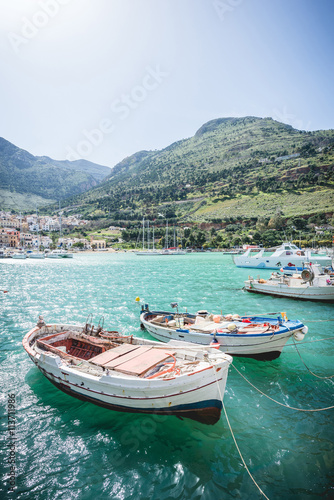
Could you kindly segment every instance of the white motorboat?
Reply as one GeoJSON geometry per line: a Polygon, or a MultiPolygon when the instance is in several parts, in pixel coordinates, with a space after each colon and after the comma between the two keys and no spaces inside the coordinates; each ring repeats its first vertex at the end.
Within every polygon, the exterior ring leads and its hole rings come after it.
{"type": "Polygon", "coordinates": [[[329,274],[324,273],[319,265],[306,263],[304,268],[301,274],[294,274],[291,276],[281,275],[275,271],[268,280],[264,279],[253,279],[251,276],[245,283],[245,289],[250,292],[262,293],[280,297],[288,297],[303,300],[311,300],[325,302],[334,302],[334,281],[329,274]]]}
{"type": "Polygon", "coordinates": [[[12,258],[15,259],[26,259],[27,257],[26,252],[25,254],[24,250],[20,249],[18,250],[12,254],[12,258]]]}
{"type": "Polygon", "coordinates": [[[79,326],[63,324],[46,325],[41,316],[37,326],[28,332],[23,339],[23,345],[32,360],[41,371],[57,388],[70,395],[106,408],[122,412],[164,414],[190,418],[208,424],[215,424],[220,418],[222,403],[231,357],[215,349],[176,343],[166,344],[130,336],[123,337],[114,332],[107,332],[100,327],[95,328],[91,325],[79,326]]]}
{"type": "Polygon", "coordinates": [[[65,251],[64,249],[56,249],[54,250],[53,250],[46,255],[47,258],[60,259],[69,258],[73,258],[73,254],[70,253],[65,251]]]}
{"type": "Polygon", "coordinates": [[[0,248],[0,258],[6,258],[8,257],[8,253],[6,249],[4,248],[0,248]]]}
{"type": "Polygon", "coordinates": [[[37,251],[39,252],[35,253],[37,252],[33,252],[29,253],[28,257],[31,259],[45,259],[45,254],[42,252],[37,251]]]}
{"type": "Polygon", "coordinates": [[[186,255],[187,252],[177,247],[172,247],[170,248],[166,248],[161,251],[161,255],[186,255]]]}
{"type": "Polygon", "coordinates": [[[238,267],[265,269],[279,269],[286,266],[303,266],[303,263],[308,262],[317,263],[324,267],[331,265],[332,260],[329,256],[311,255],[311,250],[302,250],[292,243],[284,243],[274,251],[275,252],[268,256],[264,256],[264,249],[262,249],[254,255],[251,254],[252,249],[250,247],[244,254],[233,257],[234,263],[238,267]]]}
{"type": "MultiPolygon", "coordinates": [[[[272,360],[279,357],[287,340],[293,336],[297,340],[302,340],[309,329],[298,320],[287,320],[286,316],[275,318],[252,316],[242,317],[230,314],[220,315],[209,314],[205,311],[198,311],[196,314],[160,311],[150,311],[147,303],[142,309],[140,320],[143,327],[156,339],[166,342],[172,339],[206,345],[214,345],[224,352],[236,356],[250,357],[262,360],[272,360]]],[[[173,303],[171,307],[177,307],[177,303],[173,303]]]]}

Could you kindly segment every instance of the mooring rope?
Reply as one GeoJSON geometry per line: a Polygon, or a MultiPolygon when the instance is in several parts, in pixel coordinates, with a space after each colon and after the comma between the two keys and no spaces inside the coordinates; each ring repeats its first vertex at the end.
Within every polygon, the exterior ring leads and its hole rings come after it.
{"type": "MultiPolygon", "coordinates": [[[[302,341],[297,344],[301,345],[311,343],[319,342],[322,341],[333,340],[334,338],[334,337],[327,337],[329,338],[318,339],[310,341],[302,341]]],[[[292,347],[295,345],[293,344],[285,344],[286,347],[292,347]]]]}
{"type": "Polygon", "coordinates": [[[319,376],[312,372],[308,367],[302,358],[302,357],[298,349],[297,344],[296,344],[294,339],[293,338],[293,342],[297,351],[298,354],[302,362],[306,368],[313,376],[318,378],[321,379],[330,379],[334,377],[334,375],[328,376],[319,376]]]}
{"type": "Polygon", "coordinates": [[[215,369],[215,376],[221,401],[222,401],[222,405],[226,419],[229,429],[238,452],[244,466],[246,470],[253,482],[256,486],[262,495],[268,500],[270,500],[269,499],[262,490],[258,484],[255,480],[248,468],[235,438],[232,428],[229,421],[221,392],[215,369]]]}
{"type": "Polygon", "coordinates": [[[258,484],[255,480],[248,468],[243,457],[239,448],[236,440],[231,426],[228,418],[224,403],[223,404],[223,400],[222,403],[227,423],[237,450],[246,470],[253,482],[256,486],[261,494],[268,500],[270,500],[269,499],[265,494],[258,484]]]}
{"type": "Polygon", "coordinates": [[[311,323],[322,322],[327,322],[334,321],[334,319],[326,319],[322,320],[307,320],[307,323],[313,322],[311,323]]]}
{"type": "Polygon", "coordinates": [[[240,372],[233,364],[230,365],[238,372],[241,377],[257,391],[272,401],[281,406],[294,410],[299,411],[312,412],[316,412],[328,410],[334,408],[334,406],[327,407],[318,409],[306,409],[296,408],[291,406],[285,405],[285,404],[275,400],[263,392],[255,386],[243,375],[240,372]]]}

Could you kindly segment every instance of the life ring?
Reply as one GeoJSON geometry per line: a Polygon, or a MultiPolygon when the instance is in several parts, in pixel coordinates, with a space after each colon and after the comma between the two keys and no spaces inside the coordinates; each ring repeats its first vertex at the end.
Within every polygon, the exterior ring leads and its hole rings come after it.
{"type": "Polygon", "coordinates": [[[297,251],[296,254],[296,255],[301,256],[302,255],[301,251],[297,251]]]}

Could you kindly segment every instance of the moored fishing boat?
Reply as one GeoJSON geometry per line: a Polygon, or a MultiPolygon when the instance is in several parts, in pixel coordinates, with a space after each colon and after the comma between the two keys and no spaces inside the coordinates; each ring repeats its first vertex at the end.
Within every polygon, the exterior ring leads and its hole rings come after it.
{"type": "MultiPolygon", "coordinates": [[[[196,314],[160,311],[150,311],[148,305],[142,308],[140,319],[142,326],[156,339],[166,342],[172,339],[206,345],[214,345],[224,352],[234,356],[250,357],[263,360],[272,360],[279,357],[286,343],[292,336],[297,340],[302,340],[309,329],[299,320],[288,320],[283,312],[281,317],[276,318],[253,316],[241,317],[237,315],[228,314],[222,315],[216,315],[210,314],[206,311],[198,311],[196,314]]],[[[177,303],[173,303],[172,307],[177,307],[177,303]]]]}
{"type": "Polygon", "coordinates": [[[309,300],[325,302],[334,302],[334,279],[332,279],[330,274],[324,273],[319,265],[311,264],[306,264],[301,274],[294,274],[291,276],[281,275],[277,272],[272,274],[268,280],[264,279],[254,279],[250,276],[245,282],[245,289],[250,292],[266,294],[281,297],[287,297],[302,300],[309,300]]]}
{"type": "Polygon", "coordinates": [[[214,349],[190,345],[173,344],[165,345],[157,342],[130,336],[122,337],[116,332],[107,332],[100,327],[95,328],[91,325],[80,326],[61,324],[46,325],[41,316],[37,326],[28,332],[23,339],[23,345],[32,360],[45,376],[57,387],[64,392],[77,398],[109,409],[123,412],[165,414],[190,418],[208,424],[214,424],[219,420],[222,406],[222,395],[224,394],[229,365],[232,361],[231,357],[214,349]]]}

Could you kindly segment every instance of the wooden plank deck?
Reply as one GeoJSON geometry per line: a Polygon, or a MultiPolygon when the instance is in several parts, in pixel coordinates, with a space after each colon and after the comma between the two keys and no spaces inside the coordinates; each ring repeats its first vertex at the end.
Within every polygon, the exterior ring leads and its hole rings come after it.
{"type": "Polygon", "coordinates": [[[124,344],[97,355],[89,360],[91,362],[100,366],[104,366],[107,363],[114,359],[122,356],[130,352],[137,350],[140,346],[127,344],[124,344]]]}
{"type": "Polygon", "coordinates": [[[125,374],[140,376],[156,365],[156,364],[165,360],[176,352],[171,352],[159,349],[151,348],[150,350],[126,362],[120,364],[114,368],[115,370],[125,374]]]}
{"type": "Polygon", "coordinates": [[[104,364],[104,367],[113,369],[119,365],[129,361],[147,352],[153,348],[150,346],[135,346],[138,347],[138,348],[123,355],[111,360],[104,364]]]}

